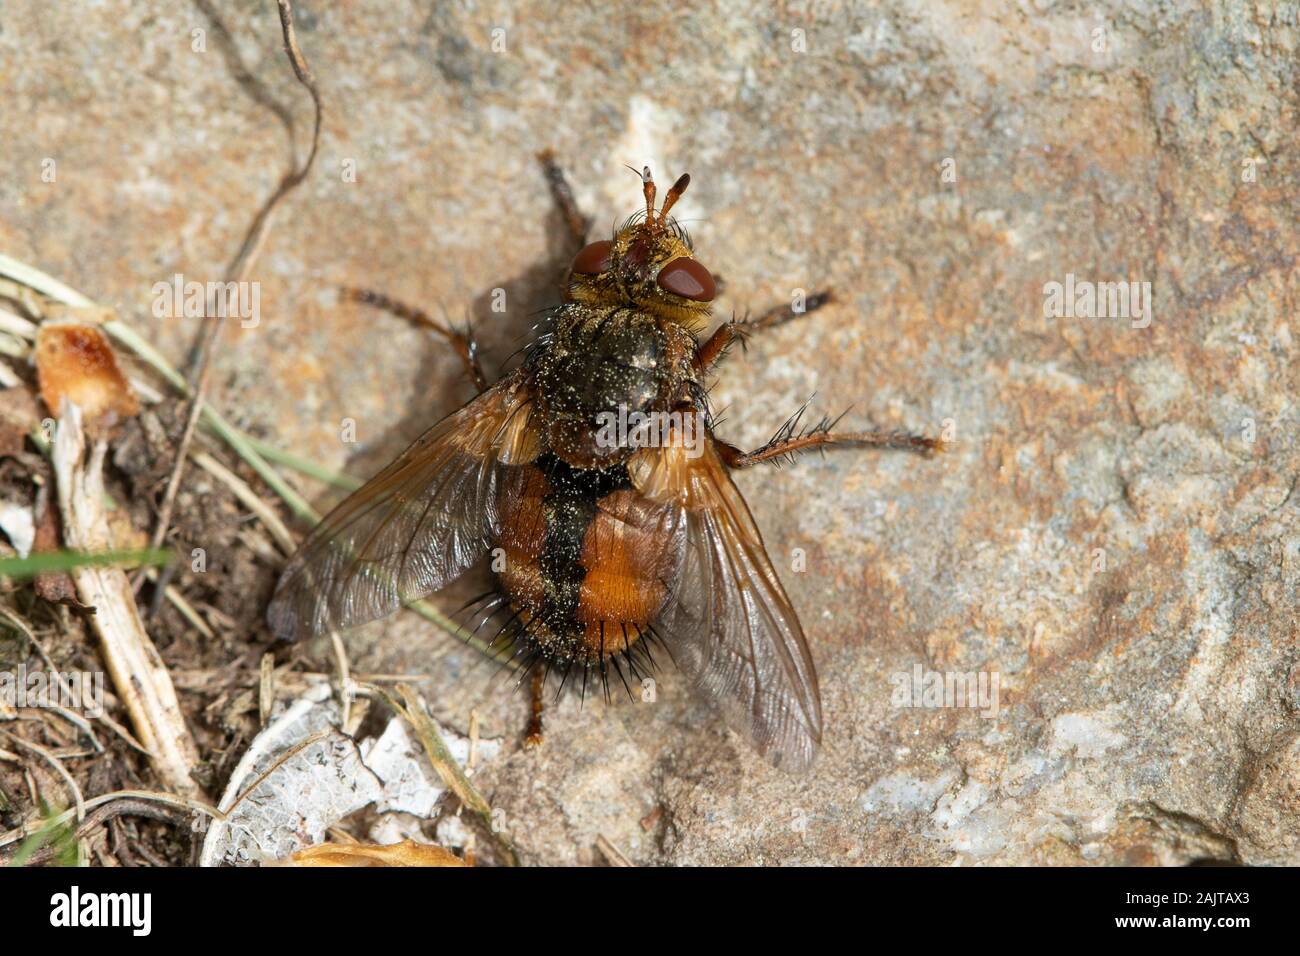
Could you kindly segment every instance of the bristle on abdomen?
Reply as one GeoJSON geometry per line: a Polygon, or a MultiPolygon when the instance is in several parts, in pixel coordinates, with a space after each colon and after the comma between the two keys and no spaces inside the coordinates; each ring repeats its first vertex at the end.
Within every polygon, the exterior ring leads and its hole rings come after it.
{"type": "Polygon", "coordinates": [[[663,533],[663,512],[634,492],[624,469],[577,469],[550,455],[516,472],[501,494],[501,562],[493,567],[510,606],[493,639],[497,648],[513,647],[513,655],[528,668],[541,666],[564,673],[598,671],[607,690],[611,676],[630,688],[629,678],[640,682],[655,666],[653,622],[664,605],[676,558],[673,538],[663,533]]]}

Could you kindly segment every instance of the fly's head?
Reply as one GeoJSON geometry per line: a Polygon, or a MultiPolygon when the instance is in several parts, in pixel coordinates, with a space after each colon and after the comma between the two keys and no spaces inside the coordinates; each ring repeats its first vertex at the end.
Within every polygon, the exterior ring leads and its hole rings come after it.
{"type": "Polygon", "coordinates": [[[655,209],[656,187],[648,167],[641,172],[645,202],[645,213],[638,213],[616,231],[612,239],[594,241],[583,248],[573,260],[567,296],[570,301],[602,307],[630,306],[682,325],[693,332],[700,332],[707,324],[716,286],[712,275],[696,258],[686,235],[668,213],[689,185],[690,176],[684,173],[669,190],[659,211],[655,209]]]}

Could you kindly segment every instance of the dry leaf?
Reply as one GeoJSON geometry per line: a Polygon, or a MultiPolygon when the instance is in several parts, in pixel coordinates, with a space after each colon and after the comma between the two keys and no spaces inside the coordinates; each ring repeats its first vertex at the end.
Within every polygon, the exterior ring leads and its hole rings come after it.
{"type": "Polygon", "coordinates": [[[311,867],[466,867],[467,863],[445,848],[408,841],[389,845],[363,844],[321,844],[294,853],[283,865],[311,867]]]}
{"type": "Polygon", "coordinates": [[[35,357],[42,398],[49,409],[57,415],[65,398],[81,408],[86,429],[93,436],[100,436],[124,419],[139,413],[139,402],[121,371],[106,335],[97,327],[81,324],[48,322],[41,325],[37,337],[35,357]]]}

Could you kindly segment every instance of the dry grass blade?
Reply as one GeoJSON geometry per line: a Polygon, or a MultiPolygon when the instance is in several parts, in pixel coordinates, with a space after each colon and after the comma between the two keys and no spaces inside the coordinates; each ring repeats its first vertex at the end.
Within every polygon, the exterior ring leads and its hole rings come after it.
{"type": "MultiPolygon", "coordinates": [[[[333,472],[252,438],[229,423],[210,404],[203,402],[203,418],[211,432],[227,443],[285,503],[294,514],[306,522],[317,523],[321,516],[267,461],[272,458],[291,468],[326,482],[349,490],[359,486],[357,480],[333,472]]],[[[81,293],[30,265],[0,254],[0,275],[7,276],[17,284],[65,305],[86,309],[96,308],[95,303],[81,293]]],[[[145,339],[119,319],[111,319],[102,326],[110,336],[131,351],[183,395],[194,396],[194,390],[180,373],[145,339]]],[[[406,605],[413,611],[491,659],[500,661],[511,667],[516,666],[513,659],[490,648],[487,642],[461,628],[454,620],[426,601],[420,600],[406,605]]]]}
{"type": "MultiPolygon", "coordinates": [[[[200,792],[191,775],[198,764],[197,749],[184,720],[169,673],[143,626],[126,573],[119,568],[83,567],[72,572],[82,601],[97,608],[93,620],[115,690],[127,709],[138,738],[151,755],[152,764],[168,789],[187,796],[197,796],[200,792]]],[[[56,433],[53,461],[65,534],[69,547],[90,552],[112,550],[113,543],[103,505],[102,470],[105,445],[99,441],[87,463],[80,412],[75,405],[65,405],[56,433]]]]}
{"type": "MultiPolygon", "coordinates": [[[[28,625],[22,618],[8,609],[0,605],[0,618],[26,637],[35,648],[50,673],[57,675],[60,684],[70,699],[75,699],[75,694],[72,687],[28,625]]],[[[105,713],[100,713],[97,718],[131,747],[141,753],[149,756],[148,752],[127,729],[123,727],[105,713]]]]}
{"type": "MultiPolygon", "coordinates": [[[[178,588],[173,585],[167,585],[164,589],[164,596],[186,620],[193,627],[201,634],[208,639],[216,639],[216,634],[198,612],[184,597],[178,588]]],[[[156,582],[159,577],[155,569],[147,569],[145,579],[156,582]]]]}
{"type": "Polygon", "coordinates": [[[447,747],[437,726],[427,712],[413,688],[406,684],[399,684],[396,689],[401,698],[400,702],[382,688],[371,686],[368,690],[383,699],[393,711],[407,721],[416,732],[434,769],[463,805],[478,817],[502,849],[511,865],[517,866],[519,862],[513,843],[493,825],[491,807],[469,780],[447,747]]]}
{"type": "Polygon", "coordinates": [[[596,846],[612,867],[632,867],[636,866],[603,834],[598,834],[596,841],[596,846]]]}
{"type": "Polygon", "coordinates": [[[85,820],[86,812],[86,806],[84,797],[80,788],[72,776],[63,765],[59,758],[48,750],[6,731],[0,731],[6,737],[18,746],[38,755],[52,767],[64,782],[72,799],[77,821],[85,820]]]}
{"type": "Polygon", "coordinates": [[[197,452],[192,455],[194,462],[228,487],[238,500],[256,515],[286,553],[292,553],[296,547],[296,542],[292,534],[270,507],[258,497],[245,482],[206,452],[197,452]]]}

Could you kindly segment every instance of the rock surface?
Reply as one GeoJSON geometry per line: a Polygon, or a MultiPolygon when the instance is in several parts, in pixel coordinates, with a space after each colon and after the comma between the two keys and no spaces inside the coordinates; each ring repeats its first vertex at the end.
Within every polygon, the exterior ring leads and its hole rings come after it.
{"type": "MultiPolygon", "coordinates": [[[[237,423],[301,455],[365,476],[470,393],[454,359],[438,341],[374,311],[335,302],[333,285],[362,285],[479,323],[492,363],[510,354],[571,253],[533,154],[555,148],[598,231],[637,208],[637,182],[623,166],[651,162],[663,182],[688,169],[694,184],[680,207],[704,261],[727,281],[719,315],[788,300],[796,289],[834,288],[838,300],[822,312],[764,335],[728,361],[715,393],[729,441],[757,445],[809,394],[818,413],[854,406],[845,423],[953,433],[956,450],[937,460],[848,452],[739,476],[819,662],[827,738],[813,774],[796,780],[767,767],[665,673],[654,704],[564,701],[552,714],[547,745],[497,760],[479,780],[530,862],[597,863],[600,834],[637,863],[1150,864],[1208,859],[1300,864],[1300,675],[1296,607],[1300,568],[1300,408],[1297,404],[1297,9],[1285,3],[1172,4],[1135,2],[791,4],[780,17],[664,4],[400,5],[299,3],[299,36],[327,106],[322,151],[311,179],[284,204],[252,276],[260,285],[260,323],[228,329],[217,364],[218,403],[237,423]],[[1146,318],[1045,317],[1050,282],[1149,282],[1146,318]],[[998,676],[996,716],[968,707],[899,706],[915,671],[998,676]]],[[[306,145],[311,107],[285,64],[272,3],[101,2],[62,17],[22,0],[0,11],[1,248],[114,307],[178,361],[195,336],[194,320],[152,317],[154,282],[221,277],[255,209],[306,145]]],[[[527,706],[469,652],[412,615],[361,630],[352,641],[354,670],[422,673],[438,719],[464,730],[475,707],[485,736],[515,737],[527,706]]]]}

